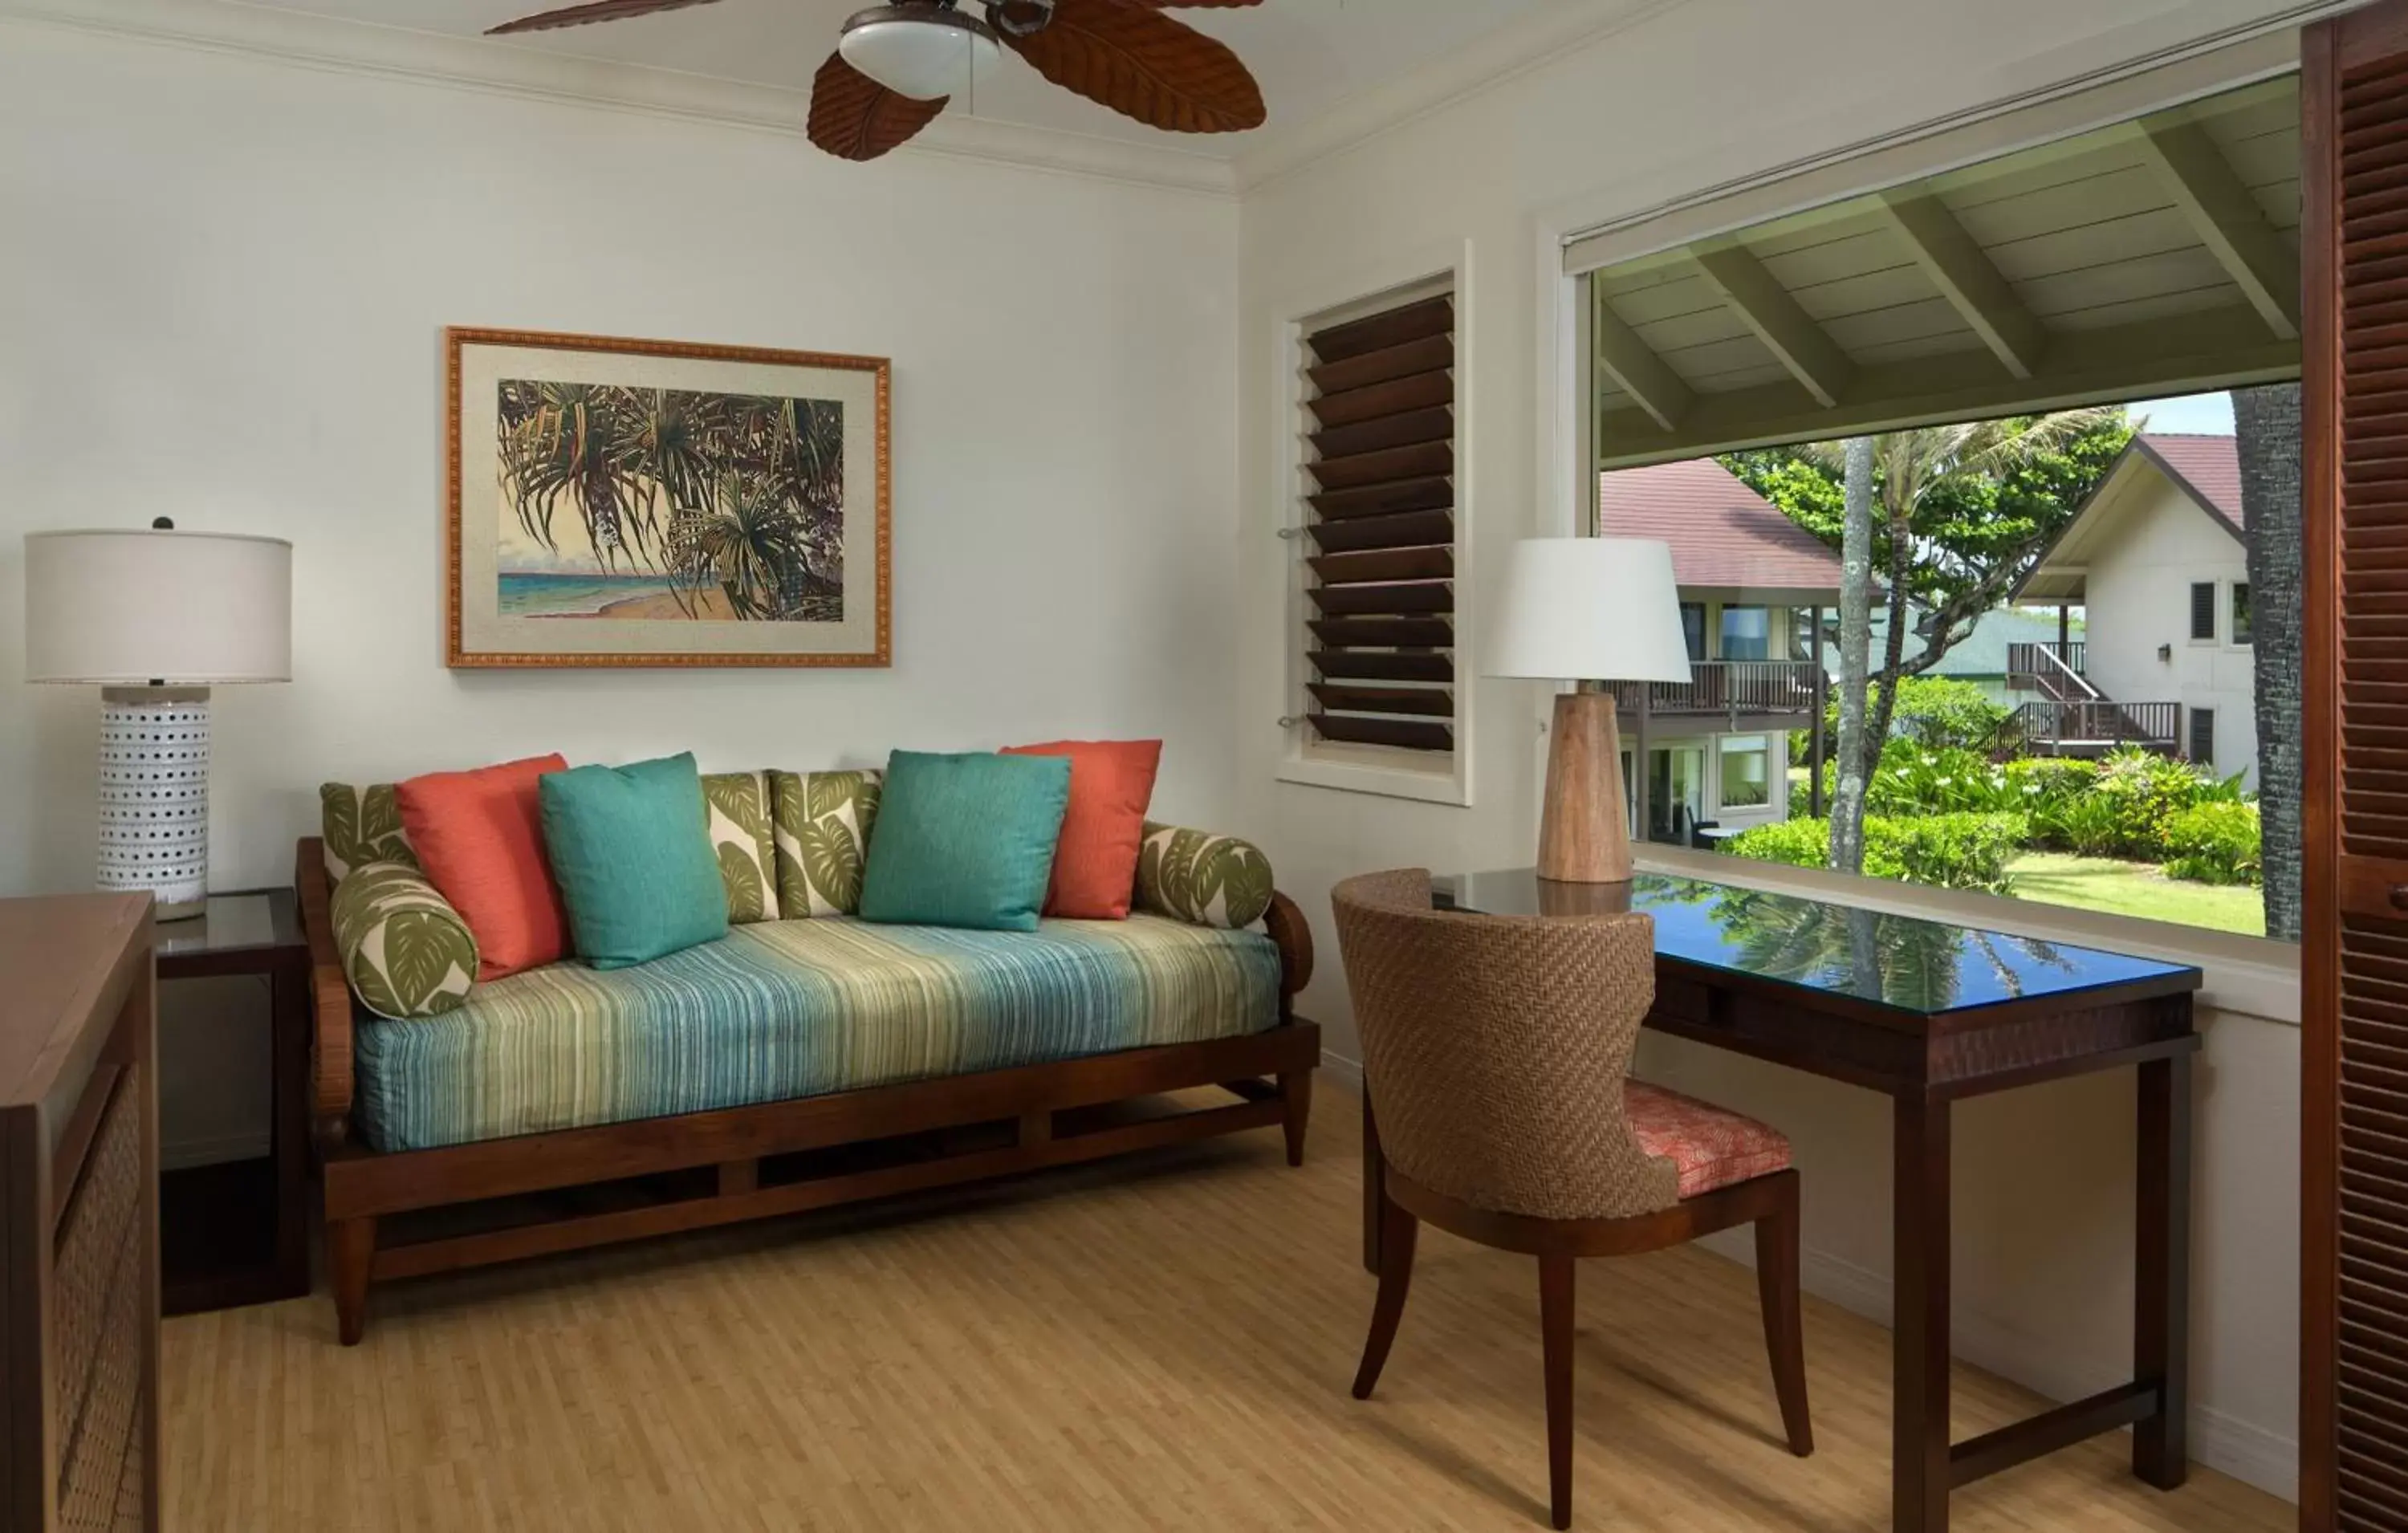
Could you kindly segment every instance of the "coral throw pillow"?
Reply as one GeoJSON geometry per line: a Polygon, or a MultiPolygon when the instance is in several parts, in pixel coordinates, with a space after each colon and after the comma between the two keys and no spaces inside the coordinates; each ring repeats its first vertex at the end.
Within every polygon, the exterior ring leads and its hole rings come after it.
{"type": "Polygon", "coordinates": [[[1052,917],[1124,920],[1129,915],[1147,810],[1157,772],[1162,741],[1061,741],[1007,749],[1006,754],[1067,756],[1072,762],[1068,801],[1043,912],[1052,917]]]}
{"type": "Polygon", "coordinates": [[[566,758],[555,754],[474,770],[423,775],[394,785],[405,833],[429,881],[467,924],[480,951],[479,981],[488,981],[560,960],[567,952],[566,914],[547,862],[542,840],[538,781],[545,773],[566,771],[566,758]]]}

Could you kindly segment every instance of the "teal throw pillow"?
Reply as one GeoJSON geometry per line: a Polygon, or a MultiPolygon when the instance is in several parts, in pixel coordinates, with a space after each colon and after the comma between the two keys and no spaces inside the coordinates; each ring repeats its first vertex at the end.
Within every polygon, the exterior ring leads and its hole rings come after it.
{"type": "Polygon", "coordinates": [[[727,902],[709,828],[699,775],[691,753],[619,767],[588,766],[545,774],[538,780],[540,815],[547,853],[567,913],[577,954],[598,970],[630,967],[724,937],[728,929],[727,902]]]}
{"type": "Polygon", "coordinates": [[[1069,793],[1070,758],[976,753],[953,755],[898,752],[891,755],[868,852],[858,914],[866,921],[1006,931],[1035,931],[1038,927],[1069,793]]]}

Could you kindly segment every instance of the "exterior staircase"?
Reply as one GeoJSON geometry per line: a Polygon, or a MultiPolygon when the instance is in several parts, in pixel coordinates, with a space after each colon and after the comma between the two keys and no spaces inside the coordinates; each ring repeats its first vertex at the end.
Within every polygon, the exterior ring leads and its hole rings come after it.
{"type": "Polygon", "coordinates": [[[2000,747],[2035,754],[2095,757],[2129,744],[2167,755],[2180,755],[2181,704],[2174,702],[2122,702],[2110,698],[2084,674],[2085,644],[2017,642],[2008,646],[2007,686],[2039,695],[2017,709],[2001,729],[2000,747]]]}

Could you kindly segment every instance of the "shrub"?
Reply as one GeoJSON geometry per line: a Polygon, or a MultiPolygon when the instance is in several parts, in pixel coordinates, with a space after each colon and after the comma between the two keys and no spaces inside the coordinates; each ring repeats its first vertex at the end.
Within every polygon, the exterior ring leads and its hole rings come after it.
{"type": "Polygon", "coordinates": [[[1950,747],[1928,747],[1908,739],[1893,739],[1885,746],[1880,768],[1867,786],[1868,813],[1878,815],[1909,815],[1998,811],[2013,808],[2004,772],[1971,750],[1950,747]]]}
{"type": "Polygon", "coordinates": [[[2262,882],[2260,822],[2258,805],[2216,799],[2173,813],[2164,827],[2165,872],[2172,877],[2215,884],[2258,884],[2262,882]]]}
{"type": "MultiPolygon", "coordinates": [[[[1925,747],[1988,752],[2014,710],[1988,698],[1975,683],[1947,678],[1910,677],[1901,680],[1891,724],[1891,738],[1909,740],[1925,747]]],[[[1826,740],[1836,746],[1839,725],[1839,707],[1836,691],[1825,708],[1826,740]]],[[[1868,701],[1869,723],[1879,693],[1876,687],[1868,701]]]]}
{"type": "MultiPolygon", "coordinates": [[[[1871,876],[1915,882],[1937,887],[2013,893],[2013,879],[2006,869],[2028,829],[2023,815],[1959,812],[1897,817],[1869,816],[1866,823],[1865,872],[1871,876]]],[[[1809,819],[1786,821],[1753,828],[1721,843],[1729,854],[1794,866],[1815,867],[1828,867],[1828,821],[1809,819]]]]}
{"type": "Polygon", "coordinates": [[[2011,761],[2003,766],[2006,803],[2016,812],[2024,813],[2030,821],[2029,844],[2067,851],[2074,844],[2066,820],[2071,809],[2096,788],[2098,770],[2096,762],[2072,758],[2037,758],[2011,761]]]}

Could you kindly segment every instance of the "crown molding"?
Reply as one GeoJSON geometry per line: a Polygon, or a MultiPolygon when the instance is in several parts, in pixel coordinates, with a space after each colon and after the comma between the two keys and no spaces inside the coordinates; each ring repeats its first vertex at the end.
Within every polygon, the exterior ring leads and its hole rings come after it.
{"type": "MultiPolygon", "coordinates": [[[[555,54],[516,45],[313,15],[230,0],[0,0],[0,24],[63,28],[177,48],[263,57],[295,66],[739,127],[802,138],[809,93],[649,66],[555,54]]],[[[1228,160],[1171,149],[951,114],[939,119],[896,154],[959,158],[1220,198],[1238,194],[1237,167],[1228,160]]]]}
{"type": "Polygon", "coordinates": [[[1239,155],[1236,164],[1238,188],[1242,193],[1508,82],[1522,75],[1686,4],[1688,0],[1566,0],[1561,4],[1536,11],[1482,36],[1426,65],[1348,97],[1313,118],[1280,130],[1239,155]]]}

